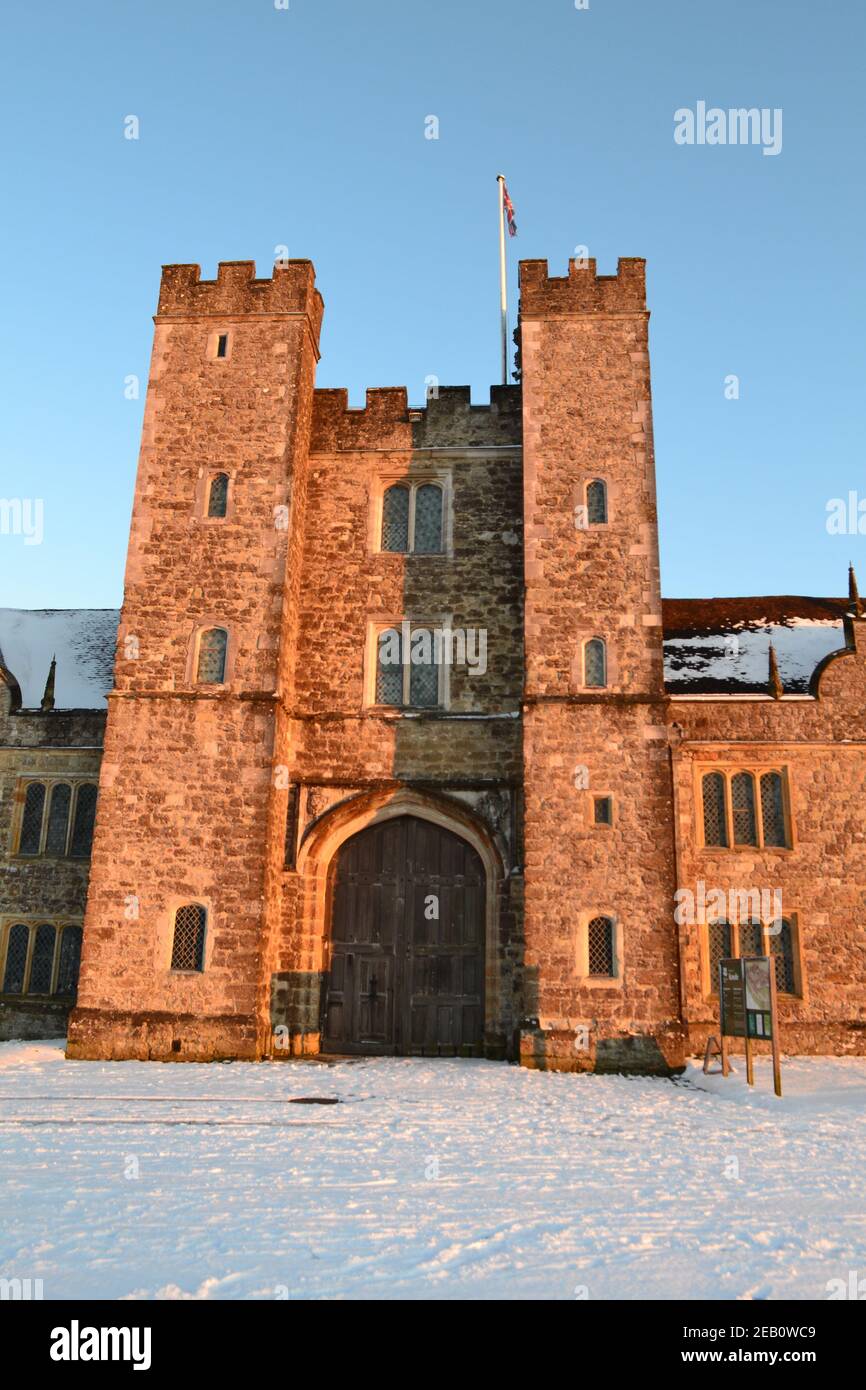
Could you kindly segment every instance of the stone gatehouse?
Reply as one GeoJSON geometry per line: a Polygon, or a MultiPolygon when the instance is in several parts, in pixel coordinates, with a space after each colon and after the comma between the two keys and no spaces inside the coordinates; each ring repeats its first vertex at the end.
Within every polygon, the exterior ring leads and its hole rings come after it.
{"type": "MultiPolygon", "coordinates": [[[[361,1052],[487,1055],[541,1067],[669,1071],[703,1043],[717,1016],[715,962],[725,954],[773,955],[785,1047],[795,1052],[866,1052],[866,623],[852,574],[848,599],[661,600],[644,261],[624,258],[613,276],[573,261],[562,278],[536,260],[520,265],[519,382],[474,405],[466,388],[441,388],[416,408],[404,388],[370,389],[364,409],[349,409],[346,392],[315,389],[323,306],[309,261],[281,262],[262,280],[250,262],[224,263],[210,282],[192,265],[163,270],[101,770],[77,1002],[69,1023],[70,1057],[196,1060],[361,1052]]],[[[0,722],[6,805],[24,806],[31,780],[96,771],[97,737],[79,768],[73,723],[44,754],[7,738],[20,708],[0,722]]],[[[0,967],[19,919],[45,910],[20,898],[0,903],[0,967]]],[[[70,914],[80,910],[82,880],[28,878],[32,895],[68,893],[70,914]]],[[[21,863],[19,810],[5,825],[4,871],[21,863]]],[[[6,655],[7,704],[16,672],[6,655]]]]}

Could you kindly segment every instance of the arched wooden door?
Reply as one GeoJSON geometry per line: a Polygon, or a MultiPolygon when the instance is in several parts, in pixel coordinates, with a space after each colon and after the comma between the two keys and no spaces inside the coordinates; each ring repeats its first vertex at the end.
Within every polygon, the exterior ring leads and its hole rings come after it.
{"type": "Polygon", "coordinates": [[[343,843],[330,870],[331,921],[328,970],[323,995],[323,1049],[328,1052],[376,1054],[481,1055],[484,1023],[484,958],[485,870],[479,855],[465,840],[436,824],[408,815],[375,824],[343,843]]]}

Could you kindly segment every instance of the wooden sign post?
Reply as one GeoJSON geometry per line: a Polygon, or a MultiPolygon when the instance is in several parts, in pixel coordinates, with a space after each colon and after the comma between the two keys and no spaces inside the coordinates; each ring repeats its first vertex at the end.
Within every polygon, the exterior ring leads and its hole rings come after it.
{"type": "Polygon", "coordinates": [[[752,1042],[756,1039],[772,1043],[774,1089],[777,1096],[782,1094],[777,1012],[775,965],[773,958],[764,956],[722,959],[719,964],[720,1031],[722,1043],[723,1071],[727,1075],[726,1037],[740,1037],[744,1038],[747,1084],[754,1085],[754,1062],[752,1042]]]}

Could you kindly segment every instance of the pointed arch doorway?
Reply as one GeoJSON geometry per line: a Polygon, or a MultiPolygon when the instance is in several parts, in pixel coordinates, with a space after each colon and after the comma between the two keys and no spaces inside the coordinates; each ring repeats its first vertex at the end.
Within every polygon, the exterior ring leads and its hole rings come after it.
{"type": "Polygon", "coordinates": [[[465,839],[439,824],[407,813],[370,825],[340,844],[329,871],[330,924],[323,1004],[322,1043],[325,1052],[379,1055],[483,1055],[486,870],[478,853],[465,839]]]}

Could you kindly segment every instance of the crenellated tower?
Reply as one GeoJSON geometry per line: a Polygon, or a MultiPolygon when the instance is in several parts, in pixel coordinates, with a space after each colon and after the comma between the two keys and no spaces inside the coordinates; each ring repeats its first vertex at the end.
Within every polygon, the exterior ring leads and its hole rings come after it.
{"type": "Polygon", "coordinates": [[[594,261],[571,262],[567,277],[549,277],[546,261],[522,262],[520,321],[523,391],[526,674],[524,708],[526,1011],[520,1054],[529,1066],[665,1069],[680,1062],[676,942],[672,913],[675,877],[670,774],[663,679],[662,630],[644,260],[620,259],[616,276],[598,276],[594,261]]]}
{"type": "Polygon", "coordinates": [[[269,980],[275,956],[287,791],[280,764],[287,748],[312,403],[323,305],[308,260],[277,263],[270,279],[257,279],[252,262],[220,263],[216,281],[202,281],[196,265],[163,268],[132,520],[113,692],[110,699],[77,1009],[70,1023],[69,1054],[78,1057],[259,1057],[267,1046],[269,980]]]}

